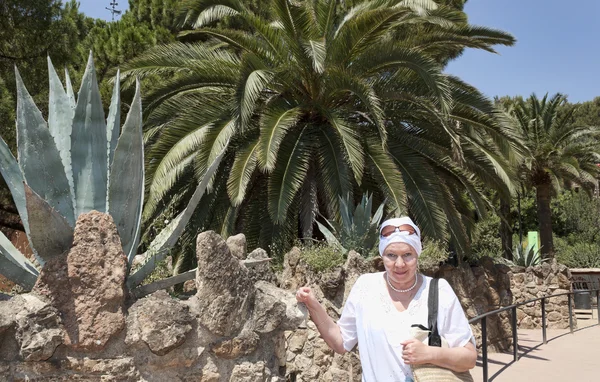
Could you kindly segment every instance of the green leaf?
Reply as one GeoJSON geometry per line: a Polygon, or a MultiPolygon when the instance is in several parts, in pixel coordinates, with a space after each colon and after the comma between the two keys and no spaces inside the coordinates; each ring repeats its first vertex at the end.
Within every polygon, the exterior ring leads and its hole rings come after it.
{"type": "Polygon", "coordinates": [[[69,96],[64,90],[61,82],[48,56],[48,65],[50,89],[49,96],[49,104],[48,127],[58,149],[69,185],[73,206],[75,202],[73,178],[71,163],[71,136],[74,111],[74,107],[69,96]]]}
{"type": "Polygon", "coordinates": [[[281,142],[280,154],[273,172],[270,176],[268,184],[269,200],[269,212],[276,225],[285,222],[288,209],[302,184],[304,180],[309,167],[310,153],[304,134],[306,127],[298,134],[289,135],[281,142]]]}
{"type": "Polygon", "coordinates": [[[364,152],[361,144],[358,138],[357,130],[357,126],[345,120],[336,114],[325,111],[325,115],[333,128],[337,133],[341,139],[356,180],[358,184],[361,184],[363,172],[364,172],[364,152]]]}
{"type": "Polygon", "coordinates": [[[39,257],[45,262],[69,250],[73,242],[74,230],[69,224],[66,219],[62,216],[26,184],[24,184],[26,199],[27,209],[31,231],[29,237],[31,247],[35,249],[39,257]]]}
{"type": "Polygon", "coordinates": [[[107,193],[107,133],[103,107],[96,77],[91,51],[82,81],[73,122],[72,139],[72,153],[71,153],[76,204],[75,208],[76,216],[94,210],[101,212],[106,212],[107,193]]]}
{"type": "Polygon", "coordinates": [[[206,171],[201,181],[184,210],[163,229],[152,242],[148,251],[144,254],[146,261],[138,271],[129,276],[127,283],[130,289],[140,284],[154,269],[157,263],[163,260],[168,252],[176,243],[190,219],[200,200],[204,194],[212,177],[216,172],[223,157],[227,149],[229,142],[226,142],[222,151],[215,159],[206,171]]]}
{"type": "Polygon", "coordinates": [[[107,139],[108,143],[107,154],[108,159],[107,166],[109,176],[111,173],[111,166],[112,166],[115,149],[119,138],[120,128],[120,111],[121,107],[120,92],[120,72],[118,69],[114,81],[114,85],[109,112],[107,119],[107,139]]]}
{"type": "Polygon", "coordinates": [[[140,237],[140,231],[142,208],[144,197],[144,160],[142,124],[142,106],[139,80],[137,81],[135,94],[120,137],[114,153],[114,158],[109,185],[109,194],[108,210],[117,227],[124,251],[130,263],[135,255],[140,237]]]}
{"type": "Polygon", "coordinates": [[[339,137],[331,128],[320,129],[321,136],[319,140],[320,144],[319,151],[320,184],[323,185],[327,199],[327,209],[331,218],[337,219],[339,215],[339,201],[338,196],[342,195],[352,189],[350,169],[344,155],[343,146],[339,137]]]}
{"type": "Polygon", "coordinates": [[[27,91],[16,67],[15,72],[17,83],[17,138],[18,158],[24,179],[30,187],[52,207],[65,217],[71,226],[75,226],[75,220],[69,184],[67,178],[59,152],[40,111],[27,91]]]}
{"type": "Polygon", "coordinates": [[[0,274],[1,274],[13,282],[21,286],[26,290],[31,290],[36,282],[39,273],[28,259],[14,247],[14,246],[2,232],[0,232],[0,274]]]}
{"type": "Polygon", "coordinates": [[[234,207],[238,206],[243,202],[246,192],[248,184],[256,167],[257,161],[257,156],[258,140],[251,141],[237,152],[228,180],[227,185],[228,194],[234,207]]]}
{"type": "Polygon", "coordinates": [[[296,125],[301,115],[301,108],[283,109],[274,108],[263,114],[260,123],[259,152],[258,150],[259,161],[261,168],[268,171],[272,171],[275,165],[281,142],[290,128],[296,125]]]}
{"type": "Polygon", "coordinates": [[[73,89],[69,74],[67,69],[65,67],[65,73],[66,91],[67,95],[69,98],[70,104],[73,109],[73,111],[76,107],[76,98],[73,89]]]}
{"type": "Polygon", "coordinates": [[[320,222],[316,221],[318,227],[321,232],[330,246],[340,250],[344,253],[348,252],[347,251],[340,243],[332,232],[322,224],[320,222]]]}
{"type": "Polygon", "coordinates": [[[406,211],[406,189],[401,175],[397,167],[388,152],[384,150],[378,140],[370,140],[367,146],[367,153],[373,168],[373,172],[377,179],[381,181],[381,186],[393,209],[397,211],[406,211]]]}
{"type": "Polygon", "coordinates": [[[313,68],[316,72],[320,74],[324,72],[325,68],[326,53],[326,46],[324,41],[318,41],[310,40],[306,45],[305,43],[304,49],[308,57],[312,58],[313,68]]]}
{"type": "Polygon", "coordinates": [[[20,216],[26,232],[29,233],[29,228],[24,189],[23,186],[24,179],[20,168],[17,162],[5,141],[0,136],[0,171],[11,193],[12,197],[20,216]]]}

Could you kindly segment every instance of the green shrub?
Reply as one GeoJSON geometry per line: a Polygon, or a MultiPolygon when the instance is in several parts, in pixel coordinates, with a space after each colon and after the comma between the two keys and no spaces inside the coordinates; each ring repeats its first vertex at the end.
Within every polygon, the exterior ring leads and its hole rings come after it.
{"type": "Polygon", "coordinates": [[[500,229],[500,219],[498,215],[490,213],[488,217],[476,223],[473,234],[472,245],[472,256],[474,260],[486,256],[494,258],[502,257],[502,245],[499,231],[500,229]]]}
{"type": "Polygon", "coordinates": [[[301,251],[301,256],[315,272],[322,272],[344,263],[344,256],[340,251],[328,245],[316,244],[318,245],[306,246],[300,247],[301,251]]]}
{"type": "Polygon", "coordinates": [[[423,270],[431,269],[448,260],[450,254],[447,248],[447,245],[440,241],[430,239],[426,238],[423,244],[423,250],[419,258],[419,268],[423,270]]]}
{"type": "Polygon", "coordinates": [[[567,239],[558,237],[554,237],[555,253],[557,261],[571,268],[596,268],[600,267],[600,245],[583,241],[575,235],[570,235],[567,239]]]}

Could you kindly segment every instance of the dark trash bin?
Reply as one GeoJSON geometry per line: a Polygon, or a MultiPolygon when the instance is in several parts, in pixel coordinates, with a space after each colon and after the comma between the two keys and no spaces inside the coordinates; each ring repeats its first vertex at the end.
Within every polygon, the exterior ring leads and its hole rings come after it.
{"type": "Polygon", "coordinates": [[[575,309],[585,309],[590,310],[591,308],[591,297],[590,292],[580,292],[582,293],[577,293],[574,295],[574,299],[575,309]]]}

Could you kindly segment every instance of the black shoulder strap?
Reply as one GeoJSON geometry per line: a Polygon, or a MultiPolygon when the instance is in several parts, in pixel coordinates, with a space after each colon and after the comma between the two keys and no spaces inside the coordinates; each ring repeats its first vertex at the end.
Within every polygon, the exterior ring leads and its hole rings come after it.
{"type": "Polygon", "coordinates": [[[439,279],[435,278],[432,278],[429,288],[428,307],[428,325],[431,331],[429,338],[429,346],[434,346],[441,347],[441,338],[439,334],[437,325],[438,307],[438,294],[439,296],[438,283],[439,279]]]}

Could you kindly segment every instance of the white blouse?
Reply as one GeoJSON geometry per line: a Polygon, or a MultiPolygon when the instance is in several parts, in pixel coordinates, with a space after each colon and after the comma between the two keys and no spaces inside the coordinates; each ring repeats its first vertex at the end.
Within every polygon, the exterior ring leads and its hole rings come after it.
{"type": "MultiPolygon", "coordinates": [[[[412,324],[420,324],[428,328],[428,310],[427,303],[431,278],[424,275],[422,284],[406,310],[401,313],[396,309],[389,294],[383,272],[362,275],[358,278],[349,295],[338,323],[342,335],[344,348],[350,352],[358,342],[362,371],[362,382],[388,382],[413,381],[411,367],[404,364],[402,357],[402,347],[399,343],[411,338],[409,331],[412,324]]],[[[470,341],[475,345],[475,339],[456,294],[446,280],[439,279],[438,333],[447,340],[449,347],[463,347],[470,341]]]]}

